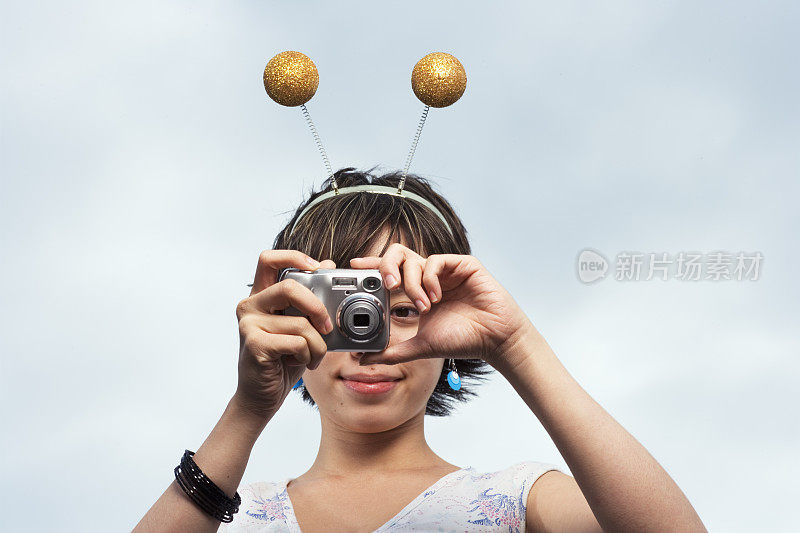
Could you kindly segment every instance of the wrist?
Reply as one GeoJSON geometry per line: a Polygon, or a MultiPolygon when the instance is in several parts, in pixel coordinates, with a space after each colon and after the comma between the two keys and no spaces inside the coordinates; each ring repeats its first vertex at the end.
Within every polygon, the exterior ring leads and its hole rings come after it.
{"type": "Polygon", "coordinates": [[[490,363],[494,368],[506,377],[527,365],[534,359],[552,351],[547,343],[531,322],[527,321],[525,325],[519,328],[504,342],[498,348],[495,355],[490,363]]]}
{"type": "Polygon", "coordinates": [[[255,409],[239,394],[235,393],[230,400],[222,417],[226,417],[241,430],[247,434],[253,436],[255,441],[270,420],[275,415],[276,410],[271,410],[255,409]]]}

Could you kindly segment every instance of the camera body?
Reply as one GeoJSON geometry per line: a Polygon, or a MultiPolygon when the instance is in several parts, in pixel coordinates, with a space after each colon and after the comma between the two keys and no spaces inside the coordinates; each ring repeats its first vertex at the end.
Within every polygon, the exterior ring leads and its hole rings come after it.
{"type": "MultiPolygon", "coordinates": [[[[388,346],[390,331],[390,296],[382,281],[379,269],[318,269],[314,271],[302,270],[292,267],[282,271],[278,281],[285,279],[293,279],[310,289],[322,302],[326,308],[334,326],[331,333],[322,335],[329,351],[374,352],[384,351],[388,346]]],[[[285,315],[306,316],[301,311],[291,305],[283,311],[285,315]]]]}

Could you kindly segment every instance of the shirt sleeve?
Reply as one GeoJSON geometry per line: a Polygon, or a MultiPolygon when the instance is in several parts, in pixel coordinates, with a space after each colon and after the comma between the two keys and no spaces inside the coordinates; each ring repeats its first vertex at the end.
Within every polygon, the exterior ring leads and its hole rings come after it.
{"type": "Polygon", "coordinates": [[[553,464],[533,461],[524,461],[515,465],[516,475],[521,484],[525,483],[529,484],[529,489],[538,478],[545,473],[551,471],[562,471],[558,466],[553,464]]]}
{"type": "Polygon", "coordinates": [[[553,464],[533,461],[525,461],[514,465],[515,470],[514,479],[515,486],[520,487],[519,498],[519,503],[522,510],[522,519],[524,520],[526,516],[528,496],[535,482],[544,474],[550,471],[554,471],[563,472],[559,467],[553,464]]]}

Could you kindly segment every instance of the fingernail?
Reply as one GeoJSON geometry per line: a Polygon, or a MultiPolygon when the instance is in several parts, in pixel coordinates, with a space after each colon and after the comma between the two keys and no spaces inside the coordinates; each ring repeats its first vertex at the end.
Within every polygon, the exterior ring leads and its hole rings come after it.
{"type": "Polygon", "coordinates": [[[392,274],[388,274],[386,277],[386,284],[388,288],[392,288],[396,284],[396,280],[394,276],[392,274]]]}
{"type": "Polygon", "coordinates": [[[333,326],[330,318],[329,316],[326,320],[325,325],[326,333],[330,334],[333,330],[333,326]]]}
{"type": "Polygon", "coordinates": [[[424,311],[428,308],[427,307],[421,299],[417,299],[416,301],[415,299],[415,305],[421,310],[419,311],[424,311]]]}
{"type": "Polygon", "coordinates": [[[431,302],[435,303],[439,300],[438,299],[436,295],[432,290],[431,292],[430,290],[429,295],[431,302]]]}
{"type": "Polygon", "coordinates": [[[320,266],[320,262],[317,261],[309,257],[308,259],[307,257],[307,264],[311,266],[312,268],[316,268],[320,266]]]}

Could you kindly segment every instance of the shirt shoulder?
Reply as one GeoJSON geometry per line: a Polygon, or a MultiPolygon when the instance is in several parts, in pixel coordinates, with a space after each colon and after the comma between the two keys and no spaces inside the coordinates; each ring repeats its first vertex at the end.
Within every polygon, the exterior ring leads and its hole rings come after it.
{"type": "Polygon", "coordinates": [[[535,482],[545,473],[553,470],[560,471],[559,467],[553,464],[534,461],[522,461],[499,470],[486,472],[478,472],[471,468],[467,470],[468,474],[460,479],[461,483],[472,490],[479,489],[481,493],[501,490],[505,492],[518,490],[527,493],[535,482]]]}
{"type": "Polygon", "coordinates": [[[540,476],[549,471],[558,469],[556,465],[533,461],[522,461],[497,471],[480,472],[471,467],[463,469],[422,495],[421,500],[378,531],[456,531],[521,533],[525,531],[527,498],[532,486],[540,476]]]}
{"type": "Polygon", "coordinates": [[[496,471],[480,473],[466,479],[469,485],[464,491],[467,515],[466,522],[472,527],[481,527],[480,531],[507,531],[520,533],[525,531],[527,503],[529,493],[534,483],[546,472],[559,469],[556,465],[535,461],[522,461],[496,471]]]}
{"type": "Polygon", "coordinates": [[[241,498],[241,503],[238,512],[233,515],[233,520],[229,523],[221,523],[217,533],[242,533],[263,532],[276,533],[293,532],[288,519],[288,499],[285,482],[279,481],[267,482],[261,481],[239,486],[237,490],[241,498]]]}
{"type": "Polygon", "coordinates": [[[509,479],[514,486],[524,486],[528,489],[544,474],[550,471],[562,471],[559,467],[554,464],[534,461],[524,461],[512,465],[495,473],[501,479],[509,479]]]}

